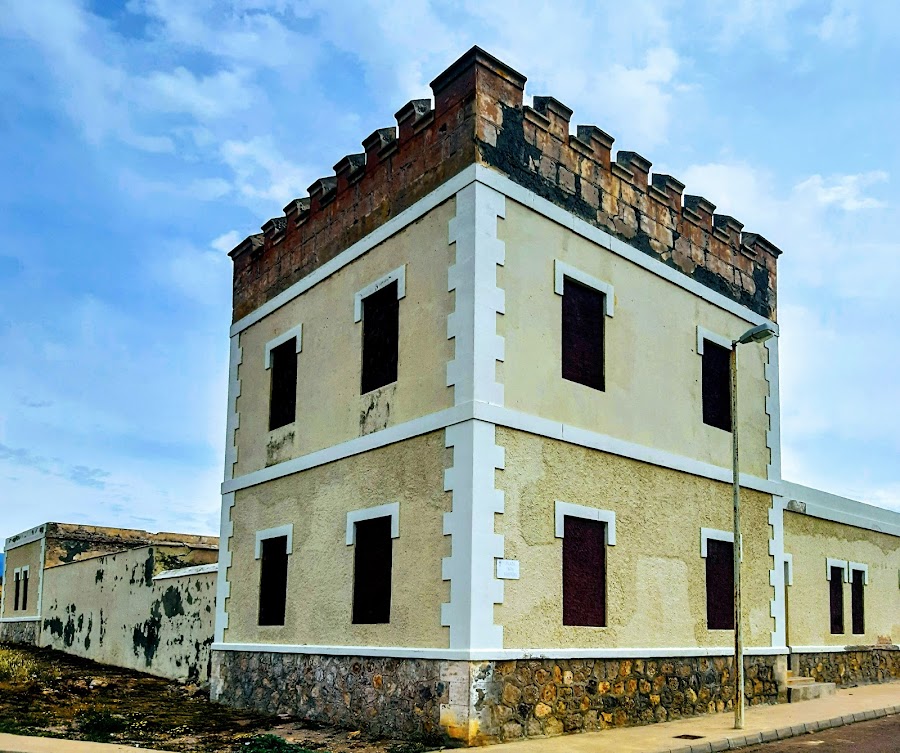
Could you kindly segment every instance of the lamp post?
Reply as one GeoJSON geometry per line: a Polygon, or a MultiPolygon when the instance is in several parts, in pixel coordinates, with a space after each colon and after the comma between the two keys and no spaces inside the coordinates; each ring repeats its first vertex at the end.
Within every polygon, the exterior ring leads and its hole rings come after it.
{"type": "Polygon", "coordinates": [[[731,424],[733,451],[733,551],[735,670],[735,700],[734,704],[735,716],[734,729],[744,729],[744,686],[743,643],[741,621],[741,569],[740,489],[739,470],[739,452],[737,404],[738,383],[737,374],[737,351],[738,345],[750,343],[761,343],[778,334],[776,326],[768,321],[749,330],[732,342],[730,358],[731,382],[731,424]]]}

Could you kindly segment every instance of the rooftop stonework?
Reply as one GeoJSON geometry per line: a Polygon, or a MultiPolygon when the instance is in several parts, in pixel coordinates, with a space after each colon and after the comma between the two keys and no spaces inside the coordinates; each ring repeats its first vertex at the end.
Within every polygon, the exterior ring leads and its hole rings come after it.
{"type": "Polygon", "coordinates": [[[397,126],[378,129],[361,142],[365,152],[344,157],[334,165],[334,175],[320,178],[309,187],[309,196],[293,200],[284,208],[285,216],[267,221],[262,233],[249,236],[230,253],[234,261],[233,319],[240,319],[365,236],[473,163],[490,166],[520,185],[763,316],[776,319],[776,261],[781,252],[759,234],[744,232],[742,224],[730,216],[715,214],[715,205],[703,197],[683,194],[685,186],[671,175],[650,174],[651,162],[634,151],[619,151],[612,160],[613,138],[594,125],[580,125],[570,134],[571,109],[550,96],[533,96],[533,107],[523,105],[525,77],[475,46],[432,81],[434,109],[428,99],[413,100],[396,112],[397,126]]]}

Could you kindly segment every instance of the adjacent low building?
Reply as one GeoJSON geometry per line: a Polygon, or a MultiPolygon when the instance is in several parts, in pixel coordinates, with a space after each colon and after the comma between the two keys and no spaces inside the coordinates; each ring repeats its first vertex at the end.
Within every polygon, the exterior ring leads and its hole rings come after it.
{"type": "MultiPolygon", "coordinates": [[[[730,708],[734,694],[732,585],[731,408],[729,352],[733,341],[754,325],[775,325],[778,248],[666,174],[651,174],[651,162],[633,151],[612,152],[613,138],[594,125],[571,126],[572,110],[548,95],[523,103],[524,76],[476,47],[434,79],[432,99],[413,100],[396,112],[397,125],[376,130],[284,212],[233,249],[234,289],[226,456],[212,690],[222,702],[397,735],[448,735],[471,744],[640,723],[730,708]]],[[[781,474],[778,339],[739,350],[739,406],[744,516],[741,540],[747,693],[750,704],[786,700],[789,670],[829,681],[875,681],[900,676],[900,515],[786,483],[781,474]]]]}
{"type": "Polygon", "coordinates": [[[53,648],[104,663],[185,681],[204,682],[208,680],[214,615],[218,549],[215,537],[90,526],[48,522],[5,540],[5,579],[11,584],[0,603],[0,640],[53,648]]]}

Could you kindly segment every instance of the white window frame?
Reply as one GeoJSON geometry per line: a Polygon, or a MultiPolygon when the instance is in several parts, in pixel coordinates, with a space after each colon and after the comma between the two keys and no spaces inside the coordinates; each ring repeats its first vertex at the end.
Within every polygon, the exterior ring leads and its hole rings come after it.
{"type": "Polygon", "coordinates": [[[356,534],[356,523],[362,521],[385,517],[390,517],[391,539],[399,538],[399,501],[376,506],[347,512],[346,519],[346,545],[351,546],[355,544],[356,534]]]}
{"type": "MultiPolygon", "coordinates": [[[[734,543],[734,536],[733,532],[716,529],[701,527],[700,531],[701,541],[701,557],[705,559],[708,554],[708,542],[710,539],[732,543],[734,543]]],[[[740,560],[743,561],[743,535],[740,536],[740,560]]]]}
{"type": "Polygon", "coordinates": [[[831,573],[832,567],[836,567],[841,568],[843,572],[842,581],[845,583],[849,583],[849,564],[847,560],[832,558],[828,557],[826,560],[826,580],[831,581],[831,573]]]}
{"type": "Polygon", "coordinates": [[[26,565],[18,568],[14,568],[13,592],[13,612],[25,610],[27,605],[27,597],[25,590],[25,575],[28,574],[28,581],[30,581],[30,566],[26,565]],[[15,584],[17,575],[18,575],[20,584],[19,593],[26,597],[25,599],[16,599],[15,584]],[[26,606],[20,606],[20,601],[26,601],[26,606]]]}
{"type": "Polygon", "coordinates": [[[602,280],[555,258],[554,263],[554,292],[561,297],[564,293],[564,281],[566,277],[592,288],[604,294],[605,315],[611,318],[614,316],[614,288],[612,284],[602,280]]]}
{"type": "Polygon", "coordinates": [[[696,352],[698,356],[702,356],[704,352],[704,341],[706,340],[732,351],[734,345],[733,341],[729,338],[698,325],[697,328],[697,341],[696,352]]]}
{"type": "Polygon", "coordinates": [[[852,582],[852,571],[860,571],[864,573],[863,585],[869,585],[869,570],[867,564],[850,561],[848,563],[848,582],[852,582]]]}
{"type": "Polygon", "coordinates": [[[396,281],[397,283],[397,299],[400,300],[404,298],[406,294],[406,265],[404,264],[381,277],[355,293],[354,298],[354,322],[359,323],[362,319],[363,300],[384,287],[396,281]]]}
{"type": "Polygon", "coordinates": [[[296,347],[295,351],[298,355],[302,350],[302,322],[287,331],[267,342],[265,346],[265,370],[271,369],[271,351],[296,336],[296,347]]]}
{"type": "Polygon", "coordinates": [[[565,525],[564,520],[566,516],[582,518],[606,523],[606,546],[616,546],[615,512],[556,500],[555,505],[555,538],[564,538],[565,525]]]}
{"type": "Polygon", "coordinates": [[[255,535],[255,559],[261,559],[262,547],[262,541],[282,536],[286,536],[286,554],[291,556],[293,549],[293,524],[290,523],[285,525],[257,531],[255,535]]]}

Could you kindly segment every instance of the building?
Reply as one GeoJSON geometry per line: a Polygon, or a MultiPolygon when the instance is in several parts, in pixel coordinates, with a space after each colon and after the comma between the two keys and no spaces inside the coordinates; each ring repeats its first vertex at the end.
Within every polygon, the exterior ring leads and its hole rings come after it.
{"type": "MultiPolygon", "coordinates": [[[[571,126],[572,111],[553,97],[535,96],[531,108],[523,103],[525,77],[476,47],[433,80],[433,100],[413,100],[396,113],[397,126],[379,129],[363,141],[364,153],[345,156],[300,199],[235,248],[228,427],[212,689],[220,701],[397,735],[448,735],[470,744],[647,722],[729,708],[734,694],[731,592],[732,524],[729,348],[747,328],[776,320],[777,248],[669,176],[650,173],[651,163],[633,151],[612,152],[613,138],[595,126],[571,126]]],[[[739,382],[744,516],[741,542],[748,702],[783,702],[789,693],[788,669],[827,681],[875,681],[900,675],[896,642],[900,632],[900,515],[783,482],[780,461],[778,339],[740,349],[739,382]]]]}
{"type": "Polygon", "coordinates": [[[214,616],[218,545],[216,537],[48,522],[5,540],[4,578],[9,585],[0,604],[0,641],[53,648],[97,661],[179,680],[204,682],[208,680],[214,616]]]}

